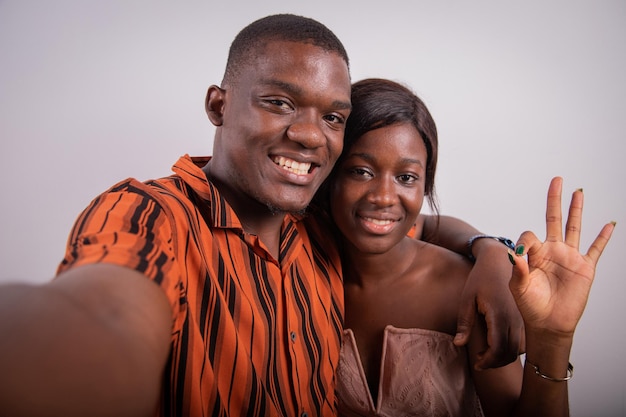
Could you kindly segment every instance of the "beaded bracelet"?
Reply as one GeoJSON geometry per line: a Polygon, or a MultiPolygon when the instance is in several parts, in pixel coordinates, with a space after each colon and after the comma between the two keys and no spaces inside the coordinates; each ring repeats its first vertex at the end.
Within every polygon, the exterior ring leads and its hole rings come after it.
{"type": "Polygon", "coordinates": [[[500,237],[488,235],[481,234],[470,237],[467,244],[468,248],[468,258],[473,262],[477,261],[472,252],[472,248],[475,241],[482,238],[487,238],[494,239],[500,242],[512,250],[516,249],[515,248],[515,243],[509,239],[504,237],[500,237]]]}
{"type": "Polygon", "coordinates": [[[566,374],[566,377],[562,378],[556,378],[548,376],[544,374],[540,371],[538,366],[532,363],[526,359],[525,362],[534,368],[534,373],[544,379],[556,382],[565,382],[570,380],[573,376],[573,370],[574,370],[573,366],[569,361],[568,364],[567,370],[566,374]]]}

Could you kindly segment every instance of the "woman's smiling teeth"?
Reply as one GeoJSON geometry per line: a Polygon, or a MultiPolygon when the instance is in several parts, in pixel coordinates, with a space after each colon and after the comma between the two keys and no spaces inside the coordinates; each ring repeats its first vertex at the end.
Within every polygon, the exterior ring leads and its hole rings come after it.
{"type": "Polygon", "coordinates": [[[311,163],[302,163],[280,156],[278,156],[273,159],[274,163],[275,163],[284,169],[298,175],[304,175],[308,174],[309,170],[311,167],[311,163]]]}
{"type": "Polygon", "coordinates": [[[379,226],[383,226],[388,225],[394,222],[393,220],[385,219],[387,220],[382,220],[373,218],[363,217],[364,220],[372,223],[379,226]]]}

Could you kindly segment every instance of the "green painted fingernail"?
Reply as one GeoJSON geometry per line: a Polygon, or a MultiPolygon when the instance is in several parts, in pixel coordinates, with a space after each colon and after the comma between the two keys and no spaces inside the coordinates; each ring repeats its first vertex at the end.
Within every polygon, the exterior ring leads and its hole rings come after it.
{"type": "Polygon", "coordinates": [[[512,265],[516,265],[515,258],[514,260],[513,254],[510,249],[507,252],[509,260],[510,261],[512,265]]]}
{"type": "Polygon", "coordinates": [[[515,252],[516,255],[522,255],[524,252],[524,245],[521,244],[517,246],[515,252]]]}

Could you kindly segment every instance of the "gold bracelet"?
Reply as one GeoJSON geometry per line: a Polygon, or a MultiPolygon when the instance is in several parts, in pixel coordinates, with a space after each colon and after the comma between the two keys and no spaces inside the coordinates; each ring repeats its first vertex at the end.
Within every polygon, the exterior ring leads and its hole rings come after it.
{"type": "Polygon", "coordinates": [[[544,379],[556,382],[565,382],[570,380],[573,376],[573,370],[574,370],[573,366],[569,361],[568,364],[566,375],[566,377],[562,378],[557,378],[551,377],[542,373],[539,369],[539,367],[526,359],[525,363],[526,362],[534,368],[534,373],[544,379]]]}

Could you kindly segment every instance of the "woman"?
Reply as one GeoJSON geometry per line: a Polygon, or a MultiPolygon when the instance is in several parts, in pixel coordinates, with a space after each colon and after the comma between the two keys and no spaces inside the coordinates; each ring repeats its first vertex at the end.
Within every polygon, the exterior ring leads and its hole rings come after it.
{"type": "Polygon", "coordinates": [[[406,415],[501,416],[511,415],[548,416],[568,415],[567,380],[571,375],[568,361],[575,327],[582,313],[594,275],[596,263],[612,232],[614,223],[605,226],[586,255],[578,252],[582,191],[575,191],[572,200],[566,235],[563,241],[560,214],[561,178],[553,179],[548,194],[548,219],[559,219],[547,223],[547,241],[543,244],[530,232],[523,233],[510,259],[514,266],[510,287],[525,322],[527,360],[523,367],[521,360],[497,369],[477,370],[474,366],[487,346],[483,324],[477,326],[466,349],[453,345],[458,303],[471,265],[462,256],[406,236],[416,222],[425,197],[436,213],[434,185],[438,146],[435,124],[423,102],[404,86],[388,80],[369,79],[354,83],[352,95],[353,111],[348,121],[343,152],[323,196],[330,198],[330,212],[343,241],[345,300],[346,304],[344,342],[338,376],[338,394],[341,415],[390,416],[406,415]]]}

